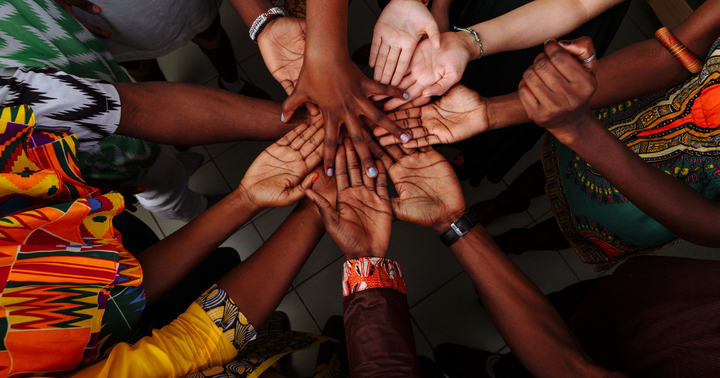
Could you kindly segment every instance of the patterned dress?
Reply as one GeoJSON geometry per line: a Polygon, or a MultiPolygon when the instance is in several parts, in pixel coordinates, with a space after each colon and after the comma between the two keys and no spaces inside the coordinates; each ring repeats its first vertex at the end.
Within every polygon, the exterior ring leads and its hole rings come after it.
{"type": "MultiPolygon", "coordinates": [[[[608,130],[648,163],[690,186],[712,201],[720,202],[720,95],[720,40],[717,40],[708,54],[703,70],[680,85],[665,91],[596,111],[599,118],[608,130]]],[[[544,142],[542,156],[546,177],[546,190],[556,219],[567,239],[584,262],[597,264],[596,270],[606,269],[629,257],[649,253],[679,241],[678,237],[639,209],[579,155],[548,134],[544,142]]]]}

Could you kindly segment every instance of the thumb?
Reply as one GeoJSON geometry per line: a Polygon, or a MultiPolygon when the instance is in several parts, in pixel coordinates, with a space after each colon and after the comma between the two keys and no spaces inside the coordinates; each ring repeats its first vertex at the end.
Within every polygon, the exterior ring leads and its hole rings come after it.
{"type": "Polygon", "coordinates": [[[391,200],[391,204],[393,215],[399,220],[403,221],[410,222],[405,215],[403,207],[403,203],[400,199],[399,197],[391,197],[390,200],[391,200]]]}
{"type": "Polygon", "coordinates": [[[283,101],[282,106],[281,121],[285,122],[289,121],[292,117],[296,109],[306,102],[309,102],[309,99],[306,95],[302,94],[296,89],[288,98],[283,101]]]}
{"type": "Polygon", "coordinates": [[[321,195],[311,189],[306,189],[305,194],[316,206],[320,214],[327,229],[329,229],[335,226],[337,222],[335,217],[336,211],[332,206],[330,202],[321,195]]]}
{"type": "Polygon", "coordinates": [[[568,52],[577,58],[581,62],[593,56],[593,59],[582,65],[589,71],[594,74],[596,73],[598,67],[597,58],[594,57],[595,49],[591,39],[588,37],[582,37],[575,40],[557,42],[558,44],[568,52]]]}
{"type": "Polygon", "coordinates": [[[433,47],[437,50],[441,48],[441,39],[439,30],[437,24],[435,20],[434,20],[428,24],[424,31],[427,35],[429,40],[433,47]]]}
{"type": "Polygon", "coordinates": [[[443,78],[437,82],[424,90],[422,93],[421,98],[425,97],[436,96],[442,96],[452,84],[449,79],[443,78]]]}

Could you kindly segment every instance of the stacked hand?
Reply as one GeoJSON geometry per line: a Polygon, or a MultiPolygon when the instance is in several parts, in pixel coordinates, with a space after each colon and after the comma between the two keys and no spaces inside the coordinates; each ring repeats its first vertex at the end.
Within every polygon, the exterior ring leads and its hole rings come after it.
{"type": "Polygon", "coordinates": [[[72,9],[73,6],[91,14],[100,14],[102,10],[100,7],[87,0],[54,0],[58,5],[66,11],[81,24],[91,32],[101,38],[108,38],[112,35],[109,30],[89,25],[76,16],[72,9]]]}
{"type": "Polygon", "coordinates": [[[441,96],[460,80],[469,61],[479,56],[478,44],[474,41],[469,33],[463,32],[445,32],[440,35],[441,49],[434,48],[429,40],[423,40],[417,46],[414,52],[406,75],[400,83],[399,88],[403,90],[410,96],[406,99],[391,99],[384,106],[384,110],[392,110],[410,101],[420,98],[420,102],[412,102],[415,106],[427,103],[430,96],[441,96]]]}
{"type": "MultiPolygon", "coordinates": [[[[447,144],[466,139],[488,129],[488,116],[486,100],[477,93],[464,86],[458,84],[437,101],[420,107],[399,110],[388,115],[390,119],[396,122],[412,138],[409,142],[403,143],[403,147],[408,148],[423,147],[436,144],[447,144]]],[[[403,142],[380,128],[373,129],[375,137],[380,137],[379,142],[384,146],[403,142]]]]}
{"type": "Polygon", "coordinates": [[[256,208],[287,206],[302,198],[305,190],[311,187],[313,180],[317,178],[317,174],[310,172],[322,161],[321,152],[324,135],[324,131],[317,123],[311,126],[304,124],[299,126],[262,152],[255,160],[249,168],[238,189],[239,194],[245,196],[256,208]]]}
{"type": "Polygon", "coordinates": [[[519,85],[518,94],[530,118],[537,124],[546,128],[559,139],[570,138],[582,130],[588,123],[597,121],[590,111],[589,102],[597,87],[597,83],[594,74],[597,68],[597,60],[594,59],[584,65],[579,61],[590,57],[594,51],[590,37],[583,37],[577,40],[563,42],[564,47],[553,40],[546,42],[545,51],[536,58],[534,64],[524,73],[523,78],[519,85]]]}
{"type": "Polygon", "coordinates": [[[331,200],[311,189],[306,190],[306,194],[318,207],[323,219],[327,231],[339,246],[347,259],[362,257],[384,257],[389,243],[392,220],[390,201],[387,188],[387,179],[383,165],[378,160],[377,165],[379,172],[376,179],[364,175],[361,170],[357,155],[352,144],[349,139],[344,139],[344,145],[337,150],[335,165],[337,169],[336,179],[337,189],[337,205],[333,206],[331,200]]]}
{"type": "Polygon", "coordinates": [[[433,16],[424,4],[418,0],[392,0],[384,9],[375,25],[369,60],[369,66],[375,68],[374,79],[382,83],[397,86],[401,81],[407,69],[416,46],[420,40],[422,36],[426,34],[432,47],[436,49],[440,49],[440,36],[437,25],[433,16]]]}

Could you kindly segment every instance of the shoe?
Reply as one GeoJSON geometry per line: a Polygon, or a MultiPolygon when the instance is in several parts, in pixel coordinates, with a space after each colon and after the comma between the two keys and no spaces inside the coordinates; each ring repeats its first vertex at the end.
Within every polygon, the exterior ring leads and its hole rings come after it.
{"type": "Polygon", "coordinates": [[[456,344],[447,344],[441,344],[436,347],[434,351],[434,358],[435,362],[446,376],[452,378],[490,378],[487,369],[487,359],[495,354],[485,351],[471,348],[456,344]]]}
{"type": "MultiPolygon", "coordinates": [[[[271,96],[266,92],[260,88],[246,81],[242,88],[236,93],[244,96],[251,97],[264,100],[272,101],[271,96]]],[[[221,78],[218,76],[218,87],[224,90],[228,90],[222,82],[221,78]]]]}

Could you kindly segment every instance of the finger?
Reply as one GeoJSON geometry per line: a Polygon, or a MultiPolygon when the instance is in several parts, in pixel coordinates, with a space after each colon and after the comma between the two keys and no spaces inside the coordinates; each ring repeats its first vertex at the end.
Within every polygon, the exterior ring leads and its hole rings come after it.
{"type": "Polygon", "coordinates": [[[437,82],[431,86],[422,91],[422,97],[441,96],[454,85],[456,84],[459,78],[455,77],[455,75],[450,76],[444,76],[437,82]]]}
{"type": "Polygon", "coordinates": [[[336,176],[337,186],[338,192],[349,187],[349,181],[347,165],[346,158],[346,152],[344,146],[341,144],[336,153],[334,162],[335,162],[336,171],[337,169],[336,176]]]}
{"type": "Polygon", "coordinates": [[[290,146],[296,138],[304,132],[309,126],[306,124],[301,124],[287,133],[275,143],[281,146],[290,146]]]}
{"type": "MultiPolygon", "coordinates": [[[[307,167],[313,168],[319,165],[323,160],[324,141],[313,150],[309,152],[309,153],[305,158],[304,156],[305,162],[307,167]]],[[[323,132],[325,130],[320,130],[323,132]]]]}
{"type": "Polygon", "coordinates": [[[376,61],[374,75],[374,81],[380,81],[388,56],[390,52],[390,47],[387,43],[383,43],[380,47],[376,61]]]}
{"type": "Polygon", "coordinates": [[[425,30],[425,34],[426,33],[430,42],[435,49],[441,49],[441,37],[439,29],[436,22],[433,20],[428,26],[425,30]]]}
{"type": "Polygon", "coordinates": [[[410,109],[401,110],[390,113],[388,115],[389,118],[394,121],[403,120],[407,119],[420,118],[422,114],[421,108],[408,108],[410,109]]]}
{"type": "MultiPolygon", "coordinates": [[[[367,146],[367,143],[362,133],[362,129],[356,120],[350,120],[350,122],[346,123],[348,130],[350,141],[345,141],[346,148],[349,142],[352,144],[354,153],[358,156],[359,160],[358,169],[362,170],[371,177],[375,177],[377,174],[377,169],[374,164],[374,162],[367,146]]],[[[348,164],[350,169],[350,158],[348,155],[348,164]]],[[[352,182],[352,176],[353,172],[350,172],[351,176],[351,184],[352,182]]]]}
{"type": "Polygon", "coordinates": [[[400,160],[403,156],[404,158],[405,154],[401,148],[397,145],[389,145],[383,147],[387,154],[391,156],[394,161],[400,160]]]}
{"type": "MultiPolygon", "coordinates": [[[[303,159],[307,160],[310,155],[318,149],[318,148],[323,142],[325,134],[324,128],[316,128],[316,132],[313,134],[308,136],[305,143],[301,147],[300,152],[303,158],[303,159]]],[[[322,155],[319,156],[322,158],[322,155]]]]}
{"type": "Polygon", "coordinates": [[[110,38],[112,34],[110,30],[104,29],[94,26],[92,26],[78,19],[82,25],[95,35],[101,38],[110,38]]]}
{"type": "Polygon", "coordinates": [[[100,7],[89,1],[83,0],[79,0],[81,1],[73,1],[71,4],[76,7],[86,12],[93,14],[97,14],[101,13],[102,9],[100,7]]]}
{"type": "Polygon", "coordinates": [[[306,190],[311,190],[313,184],[319,176],[316,172],[310,172],[303,180],[300,184],[293,188],[289,198],[294,202],[301,199],[306,190]]]}
{"type": "MultiPolygon", "coordinates": [[[[384,110],[389,111],[393,110],[402,105],[417,98],[422,94],[423,86],[413,80],[412,84],[406,89],[404,90],[407,95],[402,98],[395,98],[391,99],[383,105],[384,110]]],[[[399,87],[402,88],[404,83],[408,83],[406,82],[407,76],[401,83],[399,87]]]]}
{"type": "Polygon", "coordinates": [[[523,74],[523,80],[530,91],[540,104],[547,104],[552,103],[552,92],[537,74],[532,66],[523,74]]]}
{"type": "Polygon", "coordinates": [[[396,68],[398,61],[400,55],[402,50],[398,47],[392,47],[389,52],[382,74],[380,82],[384,84],[389,84],[393,78],[393,74],[396,72],[396,68]]]}
{"type": "Polygon", "coordinates": [[[524,80],[520,82],[518,89],[518,95],[525,109],[527,114],[538,114],[540,109],[540,105],[538,101],[534,96],[527,86],[524,80]]]}
{"type": "Polygon", "coordinates": [[[386,201],[390,201],[388,190],[387,179],[387,172],[382,161],[378,160],[376,164],[379,170],[376,185],[376,192],[380,198],[386,201]]]}
{"type": "Polygon", "coordinates": [[[318,126],[314,124],[307,127],[291,142],[290,147],[296,151],[300,151],[305,143],[319,130],[318,126]]]}
{"type": "Polygon", "coordinates": [[[314,103],[310,102],[306,102],[305,105],[308,111],[312,116],[316,116],[320,114],[320,111],[318,107],[314,103]]]}
{"type": "MultiPolygon", "coordinates": [[[[389,167],[393,164],[393,160],[377,142],[374,138],[370,137],[369,134],[366,137],[368,141],[368,147],[374,159],[382,161],[385,166],[389,167]]],[[[367,131],[364,131],[364,134],[367,134],[367,131]]]]}
{"type": "Polygon", "coordinates": [[[281,121],[284,122],[289,121],[292,117],[297,108],[301,106],[303,103],[311,101],[308,97],[296,89],[288,98],[283,101],[282,106],[281,121]]]}
{"type": "MultiPolygon", "coordinates": [[[[362,175],[362,185],[364,185],[367,190],[374,192],[375,190],[375,178],[371,177],[368,175],[362,175]]],[[[377,168],[377,164],[373,164],[376,166],[377,168]]],[[[379,172],[379,168],[378,166],[378,170],[379,172]]]]}
{"type": "Polygon", "coordinates": [[[567,79],[572,82],[586,80],[588,73],[594,74],[597,69],[597,58],[594,58],[585,64],[580,63],[580,61],[590,58],[595,52],[594,46],[589,38],[582,38],[572,41],[563,41],[564,43],[571,42],[568,46],[562,46],[554,41],[550,41],[545,44],[545,50],[550,60],[567,79]]]}
{"type": "Polygon", "coordinates": [[[413,49],[402,49],[401,53],[399,57],[396,69],[391,81],[390,84],[396,86],[401,83],[402,79],[403,79],[408,68],[412,57],[413,49]]]}
{"type": "Polygon", "coordinates": [[[409,98],[409,95],[402,90],[396,87],[385,84],[380,83],[376,81],[363,77],[361,83],[367,97],[374,95],[381,95],[398,98],[409,98]]]}
{"type": "Polygon", "coordinates": [[[428,96],[429,97],[420,97],[416,98],[413,100],[398,107],[398,110],[404,110],[415,107],[421,107],[427,104],[431,101],[432,97],[428,96]]]}
{"type": "Polygon", "coordinates": [[[335,172],[334,170],[335,166],[338,136],[339,132],[337,121],[332,114],[327,114],[325,117],[325,124],[324,128],[325,132],[324,145],[324,169],[328,177],[332,177],[335,172]]]}
{"type": "Polygon", "coordinates": [[[533,65],[533,68],[535,72],[546,85],[551,92],[555,92],[568,86],[569,84],[568,80],[563,76],[551,62],[546,54],[543,53],[538,55],[533,65]]]}
{"type": "Polygon", "coordinates": [[[306,189],[305,194],[309,199],[313,201],[317,208],[320,213],[326,228],[334,227],[337,223],[337,213],[330,202],[318,193],[311,189],[306,189]]]}
{"type": "Polygon", "coordinates": [[[376,65],[377,58],[380,47],[382,44],[382,38],[381,38],[379,33],[375,32],[374,31],[369,58],[369,62],[368,63],[370,67],[374,68],[376,65]]]}
{"type": "Polygon", "coordinates": [[[363,105],[362,105],[365,111],[363,115],[367,117],[376,124],[394,135],[399,139],[405,142],[409,141],[412,137],[407,133],[395,123],[390,120],[386,115],[379,110],[368,103],[363,105]]]}

